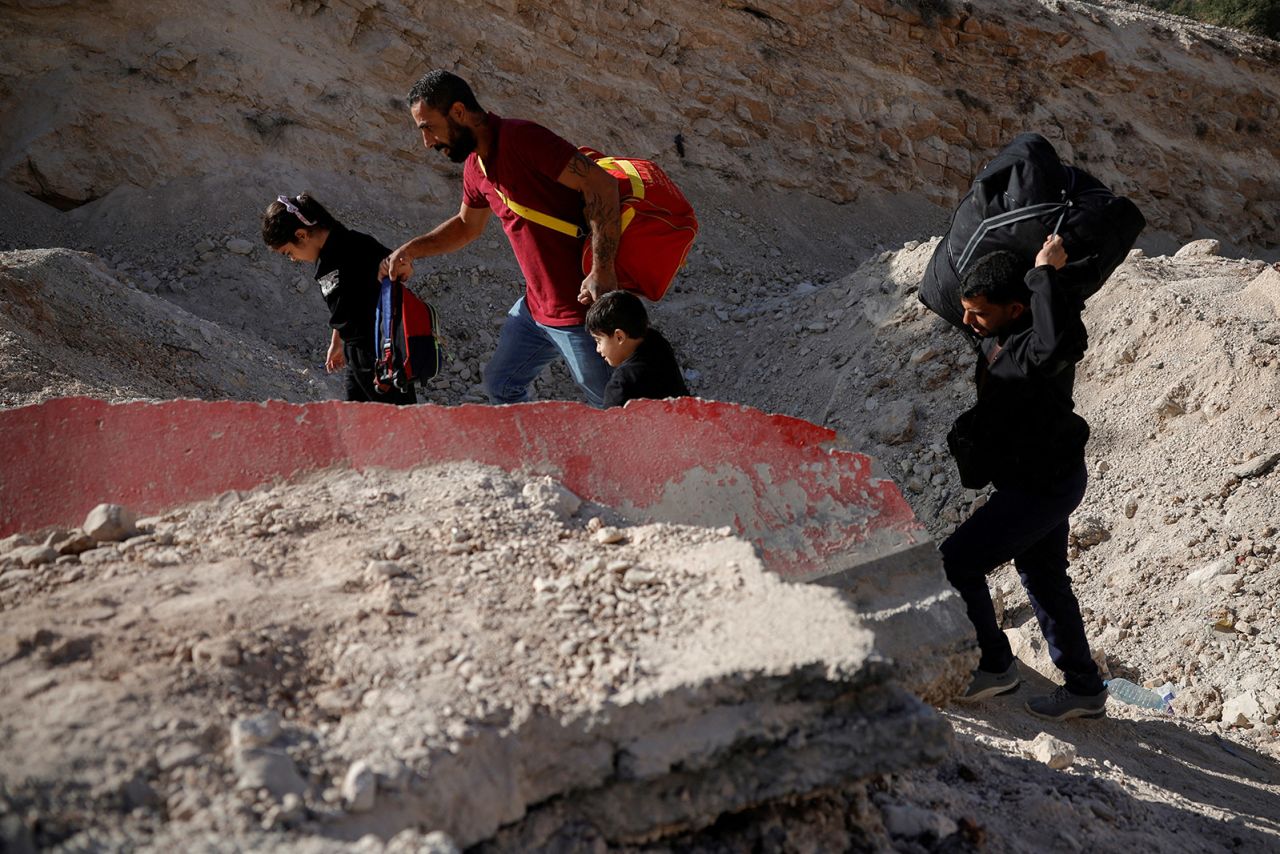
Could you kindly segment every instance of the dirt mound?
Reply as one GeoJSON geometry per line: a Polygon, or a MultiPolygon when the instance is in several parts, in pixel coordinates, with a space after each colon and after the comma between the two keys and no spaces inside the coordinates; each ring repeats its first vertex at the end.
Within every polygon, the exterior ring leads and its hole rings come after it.
{"type": "Polygon", "coordinates": [[[615,845],[705,827],[719,815],[943,757],[947,728],[931,710],[887,680],[891,670],[870,653],[873,639],[834,591],[786,583],[764,570],[750,545],[722,531],[667,525],[632,526],[606,508],[584,504],[554,481],[518,477],[473,464],[388,473],[332,472],[292,485],[235,493],[139,523],[145,534],[29,570],[10,568],[0,578],[5,614],[2,741],[9,811],[40,815],[36,843],[124,847],[126,838],[160,851],[216,839],[251,847],[393,835],[406,828],[447,831],[463,847],[491,837],[502,825],[504,850],[524,850],[583,823],[615,845]]]}
{"type": "Polygon", "coordinates": [[[236,335],[214,323],[195,317],[168,301],[146,292],[156,288],[154,275],[140,270],[136,279],[113,271],[92,255],[59,249],[0,253],[0,299],[6,307],[0,315],[0,405],[20,405],[75,393],[113,399],[197,397],[277,398],[302,400],[332,393],[332,385],[296,366],[293,359],[249,335],[236,335]]]}

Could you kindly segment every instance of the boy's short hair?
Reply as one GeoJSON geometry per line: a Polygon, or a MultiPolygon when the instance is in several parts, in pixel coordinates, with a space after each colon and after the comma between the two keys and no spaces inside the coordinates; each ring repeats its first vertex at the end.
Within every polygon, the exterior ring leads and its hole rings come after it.
{"type": "Polygon", "coordinates": [[[1030,293],[1025,283],[1025,276],[1032,267],[1020,255],[1007,250],[999,250],[980,257],[962,276],[960,294],[964,298],[984,297],[991,303],[1003,305],[1016,302],[1026,304],[1030,303],[1030,293]]]}
{"type": "Polygon", "coordinates": [[[612,335],[615,330],[621,329],[628,338],[643,338],[648,328],[647,312],[641,300],[632,293],[622,290],[614,290],[606,293],[593,302],[587,312],[585,322],[588,331],[595,334],[612,335]]]}

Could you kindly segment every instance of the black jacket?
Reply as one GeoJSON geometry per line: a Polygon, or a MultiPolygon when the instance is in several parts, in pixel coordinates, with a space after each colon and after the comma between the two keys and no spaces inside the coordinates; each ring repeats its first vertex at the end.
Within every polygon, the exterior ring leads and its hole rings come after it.
{"type": "Polygon", "coordinates": [[[391,251],[369,235],[349,230],[336,223],[331,229],[317,261],[314,274],[330,311],[330,326],[338,332],[344,343],[371,349],[375,338],[375,319],[380,290],[378,271],[380,263],[391,251]]]}
{"type": "Polygon", "coordinates": [[[620,406],[632,399],[660,399],[685,396],[690,394],[670,345],[657,329],[649,328],[635,352],[614,370],[604,392],[604,407],[620,406]]]}
{"type": "Polygon", "coordinates": [[[975,375],[978,403],[957,421],[957,430],[968,436],[984,473],[998,487],[1005,484],[1033,488],[1048,487],[1083,462],[1083,451],[1089,435],[1088,423],[1074,411],[1073,390],[1075,367],[1087,348],[1087,335],[1081,316],[1081,302],[1058,282],[1054,268],[1042,265],[1027,274],[1026,282],[1031,294],[1030,310],[1011,328],[998,335],[980,340],[975,375]]]}

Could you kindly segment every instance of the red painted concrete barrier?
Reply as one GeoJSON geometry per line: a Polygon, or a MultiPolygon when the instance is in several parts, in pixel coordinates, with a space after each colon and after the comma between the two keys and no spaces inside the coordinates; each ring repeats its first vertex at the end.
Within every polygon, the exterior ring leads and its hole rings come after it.
{"type": "Polygon", "coordinates": [[[88,398],[68,398],[0,412],[0,536],[56,525],[76,526],[94,505],[106,501],[124,504],[144,516],[186,503],[333,466],[399,468],[466,460],[556,478],[580,496],[615,508],[635,519],[731,527],[757,545],[770,568],[799,581],[826,576],[835,555],[841,565],[889,556],[929,540],[893,482],[873,475],[869,457],[836,448],[834,432],[802,420],[765,413],[744,406],[691,399],[635,402],[624,409],[598,411],[577,403],[545,402],[509,406],[409,407],[331,402],[305,404],[180,401],[114,404],[88,398]]]}

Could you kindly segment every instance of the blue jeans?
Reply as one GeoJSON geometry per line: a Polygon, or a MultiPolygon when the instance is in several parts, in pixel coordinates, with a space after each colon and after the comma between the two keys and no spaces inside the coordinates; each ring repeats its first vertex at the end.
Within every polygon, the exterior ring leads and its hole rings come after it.
{"type": "Polygon", "coordinates": [[[1077,694],[1096,694],[1104,689],[1098,670],[1091,657],[1078,602],[1072,590],[1068,573],[1069,517],[1082,500],[1088,481],[1084,463],[1045,492],[999,486],[986,504],[965,521],[940,547],[946,576],[965,601],[967,613],[976,630],[981,651],[980,670],[1002,672],[1015,660],[1008,641],[997,623],[986,575],[1011,559],[1026,590],[1055,665],[1064,673],[1066,688],[1077,694]]]}
{"type": "Polygon", "coordinates": [[[543,369],[558,355],[563,357],[575,381],[593,407],[602,408],[604,391],[613,370],[596,351],[594,340],[583,325],[556,327],[544,325],[533,319],[522,296],[509,311],[493,356],[484,370],[484,386],[492,404],[502,404],[524,402],[530,399],[530,386],[543,369]]]}

